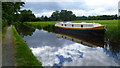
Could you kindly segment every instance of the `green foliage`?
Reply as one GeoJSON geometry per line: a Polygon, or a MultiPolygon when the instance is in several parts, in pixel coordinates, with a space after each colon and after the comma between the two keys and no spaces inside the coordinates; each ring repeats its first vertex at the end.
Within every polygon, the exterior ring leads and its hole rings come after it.
{"type": "Polygon", "coordinates": [[[75,14],[72,13],[72,11],[62,10],[60,11],[62,12],[57,11],[53,12],[51,16],[51,19],[55,21],[68,21],[75,20],[76,17],[75,14]]]}
{"type": "Polygon", "coordinates": [[[87,17],[86,16],[82,16],[80,17],[76,17],[76,20],[87,20],[87,17]]]}
{"type": "Polygon", "coordinates": [[[32,26],[33,25],[37,27],[37,26],[40,27],[38,26],[42,27],[50,25],[56,25],[54,24],[58,21],[43,21],[39,22],[24,22],[27,24],[32,26]]]}
{"type": "Polygon", "coordinates": [[[76,20],[115,20],[113,19],[117,20],[118,19],[117,14],[115,15],[106,15],[94,16],[87,16],[89,17],[84,16],[80,16],[76,17],[76,20]]]}
{"type": "Polygon", "coordinates": [[[52,13],[51,18],[52,20],[56,21],[60,20],[60,18],[59,13],[60,15],[59,11],[56,11],[52,13]]]}
{"type": "Polygon", "coordinates": [[[26,44],[22,38],[17,32],[14,26],[12,26],[12,31],[13,29],[12,33],[13,31],[13,37],[16,50],[16,55],[15,53],[16,57],[17,66],[39,66],[39,68],[42,68],[42,66],[41,62],[38,61],[36,57],[32,54],[32,52],[29,48],[27,44],[26,44]]]}
{"type": "Polygon", "coordinates": [[[2,2],[2,23],[4,28],[6,25],[14,24],[13,23],[18,20],[16,20],[16,15],[14,15],[18,13],[18,10],[19,12],[22,5],[23,7],[24,3],[25,2],[2,2]]]}
{"type": "Polygon", "coordinates": [[[120,41],[120,39],[117,37],[119,37],[118,34],[119,33],[120,33],[118,30],[118,20],[80,20],[82,21],[79,20],[77,21],[71,21],[74,22],[89,22],[87,23],[91,22],[98,23],[105,25],[106,25],[106,38],[107,38],[111,41],[113,42],[120,41]]]}
{"type": "Polygon", "coordinates": [[[119,15],[118,20],[120,20],[120,16],[119,15]]]}
{"type": "Polygon", "coordinates": [[[44,18],[45,21],[49,21],[49,19],[46,15],[44,18]]]}
{"type": "MultiPolygon", "coordinates": [[[[10,2],[3,2],[2,5],[2,17],[8,21],[10,21],[6,23],[10,24],[13,23],[14,15],[14,3],[10,2]]],[[[4,22],[3,23],[4,25],[4,22]]]]}
{"type": "Polygon", "coordinates": [[[52,19],[50,17],[44,16],[40,16],[42,17],[37,17],[33,20],[36,21],[50,21],[52,19]]]}
{"type": "Polygon", "coordinates": [[[7,27],[2,27],[2,38],[4,38],[6,31],[8,27],[6,26],[7,27]]]}
{"type": "Polygon", "coordinates": [[[2,20],[2,27],[6,27],[8,24],[6,19],[4,17],[2,20]]]}
{"type": "Polygon", "coordinates": [[[35,15],[33,14],[31,10],[24,10],[20,11],[22,13],[19,14],[20,18],[20,21],[23,22],[29,22],[34,20],[35,19],[35,15]]]}
{"type": "Polygon", "coordinates": [[[19,34],[21,34],[23,36],[29,36],[27,35],[31,36],[35,30],[31,24],[30,26],[25,24],[24,22],[23,24],[21,24],[17,26],[16,27],[17,30],[19,34]]]}

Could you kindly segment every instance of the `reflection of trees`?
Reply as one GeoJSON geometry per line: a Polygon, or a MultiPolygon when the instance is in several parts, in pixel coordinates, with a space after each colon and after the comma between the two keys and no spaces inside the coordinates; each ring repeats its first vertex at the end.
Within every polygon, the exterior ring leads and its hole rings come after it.
{"type": "Polygon", "coordinates": [[[109,48],[114,54],[120,53],[120,43],[117,43],[111,42],[109,48]]]}
{"type": "Polygon", "coordinates": [[[40,26],[36,28],[39,29],[41,30],[42,29],[49,32],[55,33],[55,29],[54,25],[49,25],[42,27],[40,26]]]}
{"type": "Polygon", "coordinates": [[[31,36],[35,30],[36,29],[42,30],[40,29],[42,29],[49,32],[53,32],[53,34],[55,30],[54,25],[49,25],[45,26],[37,25],[36,26],[28,24],[21,24],[17,26],[16,25],[18,33],[22,36],[25,36],[30,35],[31,36]]]}
{"type": "Polygon", "coordinates": [[[104,46],[104,50],[106,54],[110,57],[114,58],[115,62],[118,62],[116,63],[120,64],[120,43],[116,43],[110,42],[104,46]]]}
{"type": "Polygon", "coordinates": [[[30,35],[31,36],[35,30],[33,27],[23,24],[17,26],[17,30],[20,35],[25,36],[30,35]]]}
{"type": "Polygon", "coordinates": [[[55,29],[54,26],[50,25],[47,26],[43,27],[43,30],[45,30],[49,32],[53,32],[53,34],[55,29]]]}

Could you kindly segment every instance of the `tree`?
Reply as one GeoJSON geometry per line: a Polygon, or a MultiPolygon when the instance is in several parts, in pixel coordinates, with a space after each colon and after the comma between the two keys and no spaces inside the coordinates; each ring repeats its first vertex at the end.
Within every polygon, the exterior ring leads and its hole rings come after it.
{"type": "Polygon", "coordinates": [[[45,21],[49,21],[49,19],[46,15],[44,18],[45,21]]]}
{"type": "Polygon", "coordinates": [[[60,20],[60,16],[58,15],[60,15],[59,11],[56,11],[52,13],[51,18],[51,19],[56,21],[59,20],[60,20]]]}
{"type": "Polygon", "coordinates": [[[17,21],[16,19],[16,15],[14,14],[17,14],[19,12],[21,7],[24,6],[25,3],[23,2],[2,2],[2,19],[3,25],[6,26],[8,23],[8,25],[12,24],[17,21]],[[5,24],[6,24],[6,25],[5,25],[5,24]]]}
{"type": "Polygon", "coordinates": [[[19,11],[21,12],[19,16],[20,16],[20,21],[23,22],[27,22],[35,20],[35,16],[32,12],[31,10],[21,10],[23,11],[19,11]]]}
{"type": "Polygon", "coordinates": [[[74,15],[72,11],[62,10],[60,12],[58,11],[53,12],[51,16],[51,19],[56,21],[60,20],[65,21],[75,20],[76,16],[75,13],[74,15]]]}
{"type": "Polygon", "coordinates": [[[45,21],[44,18],[44,16],[41,16],[41,21],[45,21]]]}
{"type": "Polygon", "coordinates": [[[76,17],[76,20],[87,20],[87,17],[85,16],[80,16],[76,17]]]}
{"type": "Polygon", "coordinates": [[[76,20],[117,20],[118,16],[117,18],[117,15],[101,15],[99,16],[87,16],[89,17],[84,16],[80,16],[76,17],[76,20]]]}
{"type": "Polygon", "coordinates": [[[40,17],[36,17],[34,21],[41,21],[41,18],[40,17]]]}

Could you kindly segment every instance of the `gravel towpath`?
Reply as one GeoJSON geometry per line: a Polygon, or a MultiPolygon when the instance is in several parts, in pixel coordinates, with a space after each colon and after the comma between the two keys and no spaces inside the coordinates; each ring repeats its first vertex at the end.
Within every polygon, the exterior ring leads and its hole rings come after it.
{"type": "Polygon", "coordinates": [[[9,26],[7,30],[4,38],[3,37],[2,46],[2,66],[15,66],[15,46],[13,45],[13,41],[12,30],[12,26],[9,26]]]}

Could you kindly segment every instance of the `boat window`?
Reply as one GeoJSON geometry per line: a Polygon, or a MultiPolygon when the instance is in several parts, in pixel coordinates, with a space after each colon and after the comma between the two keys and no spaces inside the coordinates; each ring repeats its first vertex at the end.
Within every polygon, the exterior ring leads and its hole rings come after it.
{"type": "Polygon", "coordinates": [[[83,25],[80,26],[83,27],[83,25]]]}
{"type": "Polygon", "coordinates": [[[66,24],[65,25],[66,27],[66,24]]]}
{"type": "Polygon", "coordinates": [[[82,40],[81,43],[82,44],[83,44],[82,40]]]}
{"type": "Polygon", "coordinates": [[[73,23],[72,26],[73,27],[74,27],[73,23]]]}
{"type": "Polygon", "coordinates": [[[74,41],[73,38],[72,41],[74,41]]]}
{"type": "Polygon", "coordinates": [[[60,25],[63,26],[63,24],[60,25]]]}

